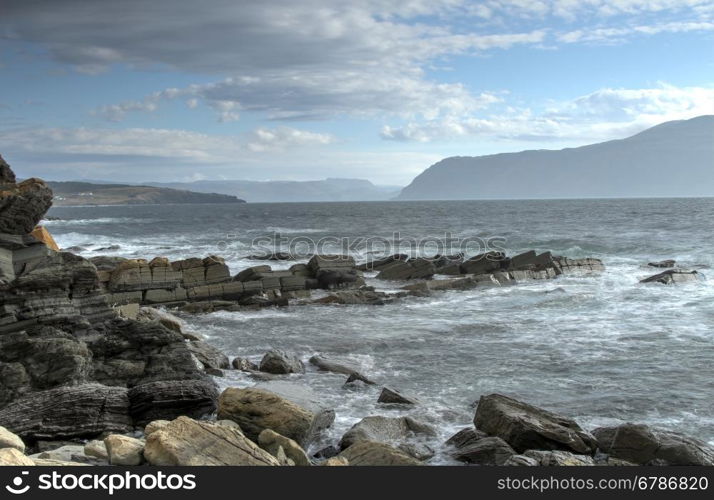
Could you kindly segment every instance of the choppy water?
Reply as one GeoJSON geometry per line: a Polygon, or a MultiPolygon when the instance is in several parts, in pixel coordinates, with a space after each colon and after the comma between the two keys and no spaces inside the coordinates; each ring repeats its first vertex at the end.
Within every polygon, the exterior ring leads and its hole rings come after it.
{"type": "MultiPolygon", "coordinates": [[[[445,292],[426,298],[410,298],[388,306],[304,306],[244,313],[221,312],[203,316],[184,316],[189,325],[231,356],[246,356],[257,361],[269,347],[297,352],[305,360],[317,352],[358,364],[367,375],[421,399],[425,404],[409,413],[437,425],[441,433],[434,446],[473,419],[473,403],[482,393],[501,392],[574,417],[588,428],[620,421],[644,422],[684,432],[714,443],[714,288],[711,281],[676,287],[637,284],[639,279],[655,272],[646,262],[670,258],[706,274],[714,262],[714,199],[403,202],[210,205],[54,208],[50,215],[64,219],[46,223],[62,247],[83,246],[83,255],[110,254],[132,257],[225,255],[234,272],[257,262],[247,260],[253,239],[274,234],[315,239],[323,237],[379,237],[426,238],[503,237],[509,254],[533,248],[574,257],[594,256],[604,260],[608,271],[596,277],[562,277],[556,280],[495,289],[445,292]],[[118,250],[96,252],[92,250],[119,244],[118,250]]],[[[334,440],[363,416],[404,414],[376,406],[377,390],[351,391],[343,389],[344,376],[314,372],[309,366],[307,375],[291,377],[312,386],[337,412],[337,422],[325,441],[334,440]]],[[[228,372],[221,385],[252,385],[252,380],[236,372],[228,372]]],[[[357,260],[366,260],[366,247],[354,248],[357,260]]],[[[333,242],[322,249],[339,250],[333,242]]],[[[273,268],[287,267],[294,262],[283,262],[273,268]]],[[[371,280],[382,288],[394,287],[371,280]]]]}

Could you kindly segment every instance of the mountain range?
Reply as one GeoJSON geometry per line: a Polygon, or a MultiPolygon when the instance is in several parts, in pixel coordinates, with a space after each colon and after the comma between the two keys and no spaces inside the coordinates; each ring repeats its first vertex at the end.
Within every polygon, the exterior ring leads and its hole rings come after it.
{"type": "Polygon", "coordinates": [[[625,197],[685,197],[714,195],[714,115],[706,115],[686,120],[665,122],[630,137],[581,147],[558,150],[537,150],[472,157],[449,157],[429,167],[404,188],[396,199],[409,200],[500,199],[625,197]]]}

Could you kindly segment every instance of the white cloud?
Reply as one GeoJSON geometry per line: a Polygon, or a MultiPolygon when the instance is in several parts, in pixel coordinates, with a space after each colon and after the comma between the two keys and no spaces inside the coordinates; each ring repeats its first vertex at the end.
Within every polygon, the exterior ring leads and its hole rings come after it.
{"type": "Polygon", "coordinates": [[[671,120],[686,119],[705,114],[714,114],[714,87],[688,87],[680,88],[660,83],[659,87],[642,89],[602,89],[569,101],[553,103],[540,113],[535,113],[529,109],[507,108],[503,113],[480,116],[459,116],[423,122],[409,122],[401,126],[385,126],[380,135],[385,140],[427,142],[437,139],[456,139],[466,137],[496,138],[509,140],[546,142],[572,140],[587,143],[627,136],[662,122],[671,120]]]}
{"type": "Polygon", "coordinates": [[[625,27],[607,28],[600,28],[585,30],[580,29],[560,34],[557,40],[567,43],[580,43],[584,42],[603,43],[619,43],[628,38],[638,35],[653,35],[664,33],[703,32],[714,31],[714,22],[674,22],[670,23],[647,25],[641,25],[625,27]]]}

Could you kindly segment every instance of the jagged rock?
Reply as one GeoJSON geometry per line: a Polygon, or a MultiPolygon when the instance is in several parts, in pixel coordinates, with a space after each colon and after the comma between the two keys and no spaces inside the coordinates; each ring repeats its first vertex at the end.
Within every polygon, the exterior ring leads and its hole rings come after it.
{"type": "Polygon", "coordinates": [[[196,421],[186,417],[179,417],[162,428],[148,435],[143,455],[151,465],[166,466],[245,465],[255,466],[262,465],[275,466],[279,465],[278,460],[245,437],[239,429],[215,423],[196,421]]]}
{"type": "Polygon", "coordinates": [[[455,434],[445,442],[446,445],[455,447],[455,448],[459,449],[474,443],[479,440],[487,437],[487,434],[472,427],[463,429],[455,434]]]}
{"type": "Polygon", "coordinates": [[[257,440],[260,433],[266,429],[271,429],[278,433],[295,441],[303,447],[310,443],[320,430],[330,426],[334,420],[334,411],[322,411],[315,413],[296,404],[272,392],[254,388],[241,389],[229,388],[224,391],[219,398],[218,411],[218,418],[231,420],[239,424],[249,439],[257,440]]]}
{"type": "Polygon", "coordinates": [[[482,465],[504,465],[507,460],[517,453],[504,440],[498,437],[485,437],[458,448],[456,453],[453,455],[455,459],[464,462],[482,465]]]}
{"type": "Polygon", "coordinates": [[[343,458],[347,460],[351,466],[414,466],[421,465],[420,461],[393,447],[385,443],[369,441],[360,441],[344,450],[340,453],[339,458],[343,458]]]}
{"type": "Polygon", "coordinates": [[[103,386],[99,384],[85,384],[80,386],[62,387],[33,393],[15,400],[0,411],[0,424],[7,428],[19,436],[26,442],[33,442],[40,439],[56,440],[64,439],[90,438],[105,432],[128,433],[133,429],[133,423],[129,413],[129,401],[126,388],[103,386]]]}
{"type": "Polygon", "coordinates": [[[432,458],[436,455],[436,451],[432,448],[424,443],[409,442],[400,443],[396,448],[417,460],[424,461],[428,460],[432,458]]]}
{"type": "Polygon", "coordinates": [[[150,307],[140,307],[138,313],[134,319],[138,321],[147,322],[155,321],[169,329],[183,334],[183,321],[179,318],[165,311],[150,307]]]}
{"type": "Polygon", "coordinates": [[[588,455],[580,455],[565,451],[559,450],[550,451],[538,450],[527,450],[523,455],[536,461],[538,465],[543,466],[589,466],[596,465],[592,457],[588,455]]]}
{"type": "Polygon", "coordinates": [[[9,166],[4,160],[0,161],[2,171],[0,181],[0,233],[19,235],[25,235],[31,233],[35,227],[42,219],[51,206],[53,195],[52,191],[41,179],[31,178],[17,184],[13,173],[9,166]]]}
{"type": "Polygon", "coordinates": [[[258,443],[260,447],[274,456],[278,457],[278,450],[282,449],[287,458],[291,459],[296,466],[307,466],[311,465],[310,461],[305,452],[295,441],[279,434],[270,429],[265,429],[258,435],[258,443]]]}
{"type": "Polygon", "coordinates": [[[670,259],[669,260],[665,260],[657,262],[652,262],[648,263],[648,266],[658,268],[671,268],[675,267],[677,261],[670,259]]]}
{"type": "Polygon", "coordinates": [[[123,435],[113,434],[106,437],[104,441],[109,457],[109,463],[112,465],[133,466],[140,465],[144,460],[143,454],[144,446],[144,442],[138,439],[123,435]]]}
{"type": "Polygon", "coordinates": [[[142,426],[157,420],[172,420],[180,415],[184,415],[195,418],[199,418],[215,411],[218,394],[215,383],[207,379],[198,380],[175,380],[151,382],[132,387],[128,392],[131,415],[137,425],[142,426]]]}
{"type": "Polygon", "coordinates": [[[563,450],[583,454],[593,454],[597,445],[594,437],[583,429],[573,420],[499,394],[491,394],[480,398],[474,420],[476,428],[492,436],[500,437],[519,453],[532,449],[551,450],[563,450]]]}
{"type": "Polygon", "coordinates": [[[233,368],[237,370],[246,371],[250,372],[259,370],[259,366],[245,358],[236,357],[232,360],[231,364],[233,368]]]}
{"type": "Polygon", "coordinates": [[[301,360],[295,356],[279,350],[270,350],[265,354],[260,363],[259,370],[263,372],[275,374],[305,373],[305,368],[301,360]]]}
{"type": "Polygon", "coordinates": [[[695,270],[691,271],[680,269],[671,269],[673,270],[668,270],[656,275],[651,276],[640,281],[640,283],[659,283],[667,285],[674,284],[679,284],[699,281],[700,279],[699,273],[695,270]]]}
{"type": "Polygon", "coordinates": [[[103,440],[93,440],[88,442],[84,446],[83,451],[86,456],[90,457],[94,457],[99,459],[108,461],[109,457],[107,447],[103,440]]]}
{"type": "Polygon", "coordinates": [[[410,417],[396,417],[370,416],[364,418],[356,424],[344,434],[340,442],[340,446],[343,450],[361,441],[369,441],[387,443],[395,443],[406,442],[413,438],[421,436],[436,436],[435,430],[431,427],[415,420],[410,417]]]}
{"type": "MultiPolygon", "coordinates": [[[[9,431],[4,427],[0,426],[0,449],[5,448],[13,448],[23,453],[25,452],[25,445],[20,437],[9,431]]],[[[0,159],[1,162],[1,156],[0,159]]]]}
{"type": "Polygon", "coordinates": [[[0,466],[33,466],[35,465],[32,459],[29,458],[15,448],[4,448],[0,450],[0,466]]]}
{"type": "Polygon", "coordinates": [[[380,403],[389,404],[410,405],[414,405],[419,404],[417,400],[403,395],[396,391],[387,387],[384,387],[379,396],[378,401],[380,403]]]}
{"type": "Polygon", "coordinates": [[[714,448],[701,441],[674,432],[662,430],[639,424],[626,423],[615,427],[604,427],[595,429],[593,433],[601,450],[613,457],[640,464],[695,465],[714,465],[714,448]]]}
{"type": "Polygon", "coordinates": [[[406,261],[396,260],[390,264],[382,268],[376,279],[389,280],[402,280],[428,278],[436,274],[436,268],[430,259],[420,258],[410,259],[406,261]]]}
{"type": "Polygon", "coordinates": [[[230,368],[230,363],[228,357],[218,349],[202,341],[193,341],[186,344],[190,352],[201,362],[204,367],[214,369],[219,369],[230,368]]]}
{"type": "Polygon", "coordinates": [[[501,269],[502,264],[505,260],[505,255],[501,252],[491,251],[471,257],[461,264],[460,268],[462,274],[486,274],[501,269]]]}
{"type": "Polygon", "coordinates": [[[327,371],[329,372],[348,375],[355,380],[360,380],[369,385],[375,385],[375,382],[369,379],[354,368],[330,361],[323,356],[315,355],[309,359],[309,363],[317,367],[321,371],[327,371]]]}

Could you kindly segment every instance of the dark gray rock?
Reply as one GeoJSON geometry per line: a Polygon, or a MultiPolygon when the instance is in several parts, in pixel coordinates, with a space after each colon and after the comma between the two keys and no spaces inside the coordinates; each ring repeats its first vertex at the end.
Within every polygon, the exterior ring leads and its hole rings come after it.
{"type": "Polygon", "coordinates": [[[97,384],[85,384],[71,387],[61,387],[29,394],[14,401],[0,411],[0,424],[19,436],[28,444],[38,440],[60,440],[86,438],[91,438],[107,432],[125,434],[133,430],[133,423],[129,413],[128,389],[120,387],[110,387],[97,384]]]}
{"type": "Polygon", "coordinates": [[[351,380],[359,380],[369,385],[375,385],[375,382],[374,382],[362,374],[354,368],[338,363],[332,361],[322,356],[314,355],[309,359],[309,363],[317,367],[321,371],[327,371],[329,372],[348,375],[354,378],[351,380]]]}
{"type": "Polygon", "coordinates": [[[456,453],[453,455],[456,460],[469,463],[483,465],[504,465],[508,459],[516,454],[512,447],[502,439],[498,437],[485,437],[469,443],[458,448],[456,453]]]}
{"type": "Polygon", "coordinates": [[[671,268],[675,267],[677,261],[670,259],[669,260],[665,260],[657,262],[652,262],[648,263],[648,266],[658,268],[671,268]]]}
{"type": "Polygon", "coordinates": [[[406,261],[396,260],[390,264],[383,267],[377,276],[377,279],[388,280],[426,279],[432,277],[436,272],[436,268],[430,259],[422,258],[410,259],[406,261]]]}
{"type": "Polygon", "coordinates": [[[245,358],[235,357],[231,363],[233,368],[237,370],[250,372],[259,370],[259,366],[245,358]]]}
{"type": "Polygon", "coordinates": [[[674,284],[678,284],[696,282],[700,280],[700,274],[695,270],[671,269],[655,275],[651,276],[640,281],[640,283],[659,283],[667,285],[674,284]]]}
{"type": "Polygon", "coordinates": [[[462,274],[486,274],[501,269],[506,256],[501,252],[491,251],[471,257],[460,266],[462,274]]]}
{"type": "Polygon", "coordinates": [[[150,382],[133,387],[128,391],[129,405],[129,411],[136,425],[141,427],[155,420],[171,420],[183,415],[196,419],[213,413],[217,407],[218,392],[215,383],[207,379],[202,380],[187,380],[150,382]]]}
{"type": "Polygon", "coordinates": [[[573,420],[499,394],[492,394],[480,397],[474,420],[476,428],[492,436],[500,437],[519,453],[532,449],[570,451],[581,454],[594,454],[597,444],[594,437],[583,429],[573,420]]]}
{"type": "Polygon", "coordinates": [[[363,418],[341,437],[340,445],[341,449],[345,449],[353,445],[358,442],[365,441],[388,443],[394,443],[407,442],[411,439],[421,436],[435,436],[436,432],[431,426],[417,421],[409,417],[396,417],[371,416],[363,418]]]}
{"type": "Polygon", "coordinates": [[[0,158],[0,233],[4,233],[16,235],[28,235],[42,219],[51,206],[53,195],[52,190],[41,179],[31,178],[16,184],[14,174],[6,162],[0,158]]]}
{"type": "Polygon", "coordinates": [[[387,388],[389,387],[384,387],[379,396],[378,401],[380,403],[388,404],[409,405],[417,405],[418,401],[416,399],[405,396],[393,389],[387,388]]]}
{"type": "Polygon", "coordinates": [[[205,368],[216,369],[226,369],[231,367],[228,357],[223,352],[207,343],[200,341],[192,341],[186,343],[188,349],[198,360],[205,368]]]}
{"type": "Polygon", "coordinates": [[[294,355],[278,350],[270,350],[265,354],[260,363],[259,370],[263,372],[275,374],[305,373],[305,368],[301,360],[294,355]]]}
{"type": "Polygon", "coordinates": [[[487,437],[487,434],[472,427],[465,428],[455,434],[444,443],[448,446],[452,446],[458,449],[474,443],[479,440],[487,437]]]}
{"type": "Polygon", "coordinates": [[[627,423],[616,427],[606,427],[595,429],[593,433],[601,450],[613,457],[643,465],[647,464],[686,465],[714,465],[714,448],[701,441],[674,432],[662,430],[639,424],[627,423]]]}

